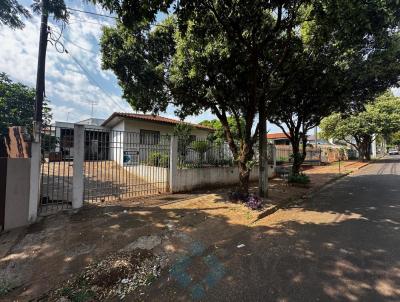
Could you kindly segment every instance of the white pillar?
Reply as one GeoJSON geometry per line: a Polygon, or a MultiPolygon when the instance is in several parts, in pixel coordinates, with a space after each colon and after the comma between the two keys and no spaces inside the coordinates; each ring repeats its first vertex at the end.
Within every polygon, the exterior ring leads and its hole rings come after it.
{"type": "Polygon", "coordinates": [[[376,135],[374,135],[372,136],[373,140],[371,144],[372,158],[376,158],[377,156],[377,152],[376,139],[376,135]]]}
{"type": "Polygon", "coordinates": [[[170,142],[170,157],[169,178],[169,189],[170,193],[173,193],[177,191],[176,189],[177,179],[177,174],[178,154],[178,138],[172,134],[170,142]]]}
{"type": "Polygon", "coordinates": [[[75,209],[83,207],[84,182],[84,152],[85,130],[84,125],[74,124],[74,145],[73,168],[73,179],[72,202],[72,207],[75,209]]]}
{"type": "Polygon", "coordinates": [[[276,147],[273,143],[272,148],[273,164],[273,168],[272,175],[275,176],[276,168],[276,161],[277,160],[276,156],[277,158],[276,153],[277,155],[276,148],[276,147]]]}
{"type": "Polygon", "coordinates": [[[30,173],[30,180],[29,199],[28,222],[31,223],[35,222],[37,217],[39,203],[40,195],[40,181],[41,151],[41,145],[40,141],[38,142],[31,142],[31,150],[30,173]]]}

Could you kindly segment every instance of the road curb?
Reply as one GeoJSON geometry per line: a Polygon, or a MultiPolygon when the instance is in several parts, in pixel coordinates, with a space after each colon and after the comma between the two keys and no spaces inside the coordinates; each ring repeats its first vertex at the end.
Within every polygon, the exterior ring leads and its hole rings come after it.
{"type": "Polygon", "coordinates": [[[290,200],[284,201],[276,205],[270,207],[262,211],[252,223],[254,223],[263,218],[267,217],[271,215],[280,209],[286,208],[289,206],[302,203],[306,200],[311,198],[323,190],[332,186],[347,176],[369,165],[371,162],[365,162],[365,163],[354,169],[355,170],[344,173],[333,178],[322,185],[311,190],[302,197],[294,200],[290,200]]]}

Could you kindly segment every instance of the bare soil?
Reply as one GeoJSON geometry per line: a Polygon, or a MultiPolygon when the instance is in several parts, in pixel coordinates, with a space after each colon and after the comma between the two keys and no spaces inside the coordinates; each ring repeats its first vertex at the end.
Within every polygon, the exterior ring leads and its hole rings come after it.
{"type": "MultiPolygon", "coordinates": [[[[77,212],[65,211],[44,218],[31,226],[14,231],[13,236],[8,233],[0,235],[0,247],[4,246],[0,263],[0,284],[6,284],[9,292],[4,296],[2,301],[26,301],[39,298],[64,284],[69,280],[74,280],[80,273],[116,253],[125,256],[138,249],[147,249],[155,257],[162,259],[162,267],[169,267],[184,255],[199,255],[203,253],[212,253],[221,257],[223,253],[236,252],[237,246],[232,246],[232,251],[218,250],[218,246],[234,238],[236,243],[246,242],[250,230],[261,225],[268,225],[272,233],[276,222],[285,220],[281,213],[254,223],[258,214],[243,205],[229,202],[228,198],[229,188],[207,192],[195,192],[188,194],[164,195],[146,198],[137,198],[129,201],[117,202],[107,206],[89,205],[77,212]]],[[[314,167],[306,172],[311,178],[312,188],[300,188],[287,185],[283,180],[278,179],[270,181],[270,194],[266,202],[266,206],[303,197],[309,191],[321,186],[340,175],[336,166],[329,167],[314,167]]],[[[123,277],[118,270],[116,275],[103,276],[99,271],[97,276],[92,276],[96,286],[109,286],[104,279],[110,278],[110,283],[120,282],[123,277]]],[[[218,276],[223,272],[217,272],[212,277],[218,276]]],[[[348,166],[347,171],[356,168],[348,166]]],[[[304,219],[314,219],[308,216],[304,219]]]]}

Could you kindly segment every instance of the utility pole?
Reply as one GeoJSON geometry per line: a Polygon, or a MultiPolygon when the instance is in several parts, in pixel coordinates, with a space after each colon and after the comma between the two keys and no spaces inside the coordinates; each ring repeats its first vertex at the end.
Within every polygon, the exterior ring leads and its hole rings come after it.
{"type": "Polygon", "coordinates": [[[314,129],[315,143],[315,149],[319,148],[318,147],[317,138],[318,140],[317,135],[318,135],[317,130],[318,129],[317,125],[314,129]]]}
{"type": "Polygon", "coordinates": [[[43,105],[45,90],[45,68],[46,56],[48,33],[48,9],[47,11],[48,4],[48,0],[42,0],[41,7],[42,5],[41,16],[40,34],[39,41],[38,63],[37,68],[36,91],[35,108],[34,125],[34,129],[35,141],[38,142],[40,137],[40,131],[42,124],[42,117],[43,105]]]}
{"type": "Polygon", "coordinates": [[[267,122],[265,105],[261,99],[259,106],[259,196],[264,198],[268,198],[268,164],[267,143],[266,131],[267,129],[266,124],[267,122]]]}

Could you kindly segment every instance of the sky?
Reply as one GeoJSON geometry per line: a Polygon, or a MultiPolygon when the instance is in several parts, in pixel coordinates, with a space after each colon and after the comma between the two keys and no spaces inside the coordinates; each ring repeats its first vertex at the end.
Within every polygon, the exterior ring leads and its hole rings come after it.
{"type": "MultiPolygon", "coordinates": [[[[115,111],[132,112],[132,108],[121,97],[122,92],[112,71],[101,69],[101,56],[99,42],[102,32],[102,25],[113,25],[114,19],[72,11],[69,23],[65,28],[60,39],[68,53],[59,53],[61,46],[48,44],[46,63],[46,95],[49,100],[53,115],[53,121],[61,121],[76,122],[90,117],[101,118],[106,118],[115,111]]],[[[39,15],[35,15],[30,19],[25,21],[25,28],[21,30],[13,30],[6,26],[0,27],[0,72],[5,72],[15,81],[21,82],[28,86],[35,87],[40,20],[39,15]]],[[[103,11],[100,7],[77,0],[66,0],[67,7],[108,15],[107,11],[103,11]]],[[[207,112],[197,116],[189,116],[184,120],[196,123],[206,119],[212,119],[216,118],[211,113],[207,112]]],[[[50,26],[53,32],[61,32],[61,24],[50,19],[50,26]]],[[[174,109],[171,105],[163,116],[174,118],[174,109]]],[[[272,132],[281,132],[279,128],[272,124],[268,124],[268,130],[272,132]]],[[[32,4],[33,0],[21,0],[20,3],[28,7],[32,4]]]]}
{"type": "MultiPolygon", "coordinates": [[[[90,117],[101,118],[106,118],[115,111],[132,112],[132,108],[121,97],[122,92],[112,71],[101,69],[101,54],[99,44],[103,25],[113,25],[114,19],[72,11],[69,23],[65,28],[60,39],[68,53],[59,53],[54,45],[48,43],[46,63],[46,95],[50,102],[54,121],[63,121],[76,122],[90,117]]],[[[0,27],[0,71],[8,74],[12,80],[20,82],[31,87],[35,87],[39,36],[40,16],[34,14],[32,19],[25,20],[25,27],[21,30],[13,30],[5,26],[0,27]]],[[[108,15],[109,13],[94,5],[75,0],[67,0],[66,5],[71,8],[108,15]]],[[[186,121],[199,122],[205,119],[211,119],[215,118],[210,112],[197,116],[186,117],[186,121]]],[[[60,33],[62,24],[50,19],[50,26],[53,31],[60,33]]],[[[174,109],[171,105],[167,112],[160,115],[175,118],[174,109]]],[[[21,4],[28,7],[32,4],[33,0],[20,0],[21,4]]],[[[58,43],[57,47],[60,51],[63,47],[58,43]]]]}

